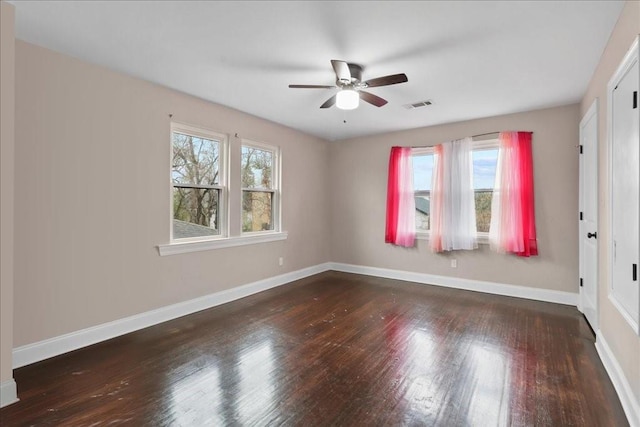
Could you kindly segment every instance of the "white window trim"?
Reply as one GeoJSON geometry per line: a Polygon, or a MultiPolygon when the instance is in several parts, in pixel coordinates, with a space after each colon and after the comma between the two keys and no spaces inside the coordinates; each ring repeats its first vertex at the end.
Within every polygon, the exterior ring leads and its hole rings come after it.
{"type": "MultiPolygon", "coordinates": [[[[251,141],[242,141],[242,145],[248,145],[274,152],[274,184],[276,188],[267,190],[277,194],[277,203],[274,203],[274,210],[277,210],[277,223],[274,218],[274,230],[246,233],[239,236],[230,236],[229,229],[229,173],[230,169],[229,143],[229,135],[199,126],[176,122],[172,122],[170,130],[170,144],[169,171],[171,171],[173,155],[173,133],[177,132],[207,139],[213,139],[220,142],[220,178],[219,185],[221,189],[219,203],[219,225],[220,235],[206,236],[178,239],[173,239],[173,202],[172,191],[170,191],[169,229],[170,243],[157,245],[159,256],[165,256],[226,248],[272,242],[288,239],[288,232],[281,231],[281,199],[279,190],[281,177],[280,163],[281,159],[280,149],[274,146],[251,141]]],[[[173,189],[173,182],[169,173],[169,188],[173,189]]]]}
{"type": "MultiPolygon", "coordinates": [[[[486,150],[499,148],[499,140],[496,138],[477,141],[473,141],[472,146],[473,146],[472,151],[486,150]]],[[[416,147],[412,148],[412,156],[426,155],[435,153],[433,146],[426,146],[424,147],[416,147]]],[[[489,232],[477,232],[477,244],[489,245],[489,232]]],[[[430,237],[430,231],[416,231],[416,239],[429,241],[430,237]]]]}
{"type": "MultiPolygon", "coordinates": [[[[177,244],[203,243],[201,242],[227,239],[229,235],[228,224],[228,200],[229,142],[229,138],[227,134],[218,132],[199,126],[195,126],[177,122],[172,122],[170,132],[170,151],[169,170],[171,173],[173,158],[173,136],[174,132],[219,142],[219,184],[213,187],[219,189],[218,210],[218,229],[219,233],[215,235],[189,238],[174,239],[173,234],[173,191],[170,191],[170,208],[169,212],[170,236],[170,245],[177,244]]],[[[169,177],[170,187],[172,190],[174,186],[170,172],[169,177]]]]}
{"type": "MultiPolygon", "coordinates": [[[[281,229],[281,193],[280,189],[281,179],[281,153],[279,147],[272,145],[247,139],[241,139],[241,147],[248,146],[261,150],[273,152],[272,181],[272,188],[248,188],[240,187],[241,200],[244,191],[272,192],[272,203],[273,207],[272,214],[273,230],[242,232],[242,205],[240,211],[240,229],[241,237],[249,237],[260,236],[270,234],[279,233],[281,229]]],[[[242,174],[241,165],[238,172],[242,174]]],[[[240,175],[240,182],[242,182],[242,178],[240,175]]]]}
{"type": "Polygon", "coordinates": [[[181,240],[167,244],[158,245],[159,255],[164,256],[194,252],[204,251],[225,248],[271,242],[285,240],[289,237],[287,232],[262,232],[259,234],[239,236],[193,241],[183,241],[181,240]]]}
{"type": "MultiPolygon", "coordinates": [[[[495,138],[494,139],[490,139],[478,141],[473,141],[472,146],[473,146],[472,151],[477,151],[495,149],[499,149],[499,139],[495,138]]],[[[477,232],[477,243],[487,245],[489,244],[489,232],[477,232]]]]}
{"type": "Polygon", "coordinates": [[[472,147],[473,145],[472,151],[486,150],[491,149],[495,149],[499,148],[499,141],[496,137],[495,139],[482,140],[478,141],[473,141],[472,143],[472,147]]]}

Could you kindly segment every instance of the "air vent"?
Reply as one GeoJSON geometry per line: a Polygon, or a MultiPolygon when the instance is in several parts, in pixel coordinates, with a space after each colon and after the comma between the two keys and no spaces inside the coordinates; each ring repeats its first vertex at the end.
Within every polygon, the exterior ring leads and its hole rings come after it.
{"type": "Polygon", "coordinates": [[[408,104],[404,105],[405,108],[409,110],[425,107],[433,104],[431,100],[425,100],[427,101],[415,102],[417,103],[408,104]]]}

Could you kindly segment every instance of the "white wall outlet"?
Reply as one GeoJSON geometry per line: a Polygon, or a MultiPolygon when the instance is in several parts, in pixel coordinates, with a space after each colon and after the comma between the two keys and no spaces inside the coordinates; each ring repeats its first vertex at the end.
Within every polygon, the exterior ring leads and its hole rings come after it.
{"type": "Polygon", "coordinates": [[[453,268],[457,268],[457,261],[456,259],[452,259],[451,262],[451,267],[453,268]]]}
{"type": "Polygon", "coordinates": [[[279,266],[283,266],[284,260],[284,258],[283,257],[279,257],[278,263],[279,261],[279,266]]]}

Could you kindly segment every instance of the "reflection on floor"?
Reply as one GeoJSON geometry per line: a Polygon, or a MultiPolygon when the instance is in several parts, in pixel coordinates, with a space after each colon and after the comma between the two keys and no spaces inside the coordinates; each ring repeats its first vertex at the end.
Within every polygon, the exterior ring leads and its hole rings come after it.
{"type": "Polygon", "coordinates": [[[20,402],[0,410],[1,425],[99,425],[120,424],[165,426],[275,425],[341,425],[544,426],[575,425],[584,426],[627,425],[622,408],[594,348],[594,338],[583,317],[572,307],[335,272],[327,272],[225,305],[172,321],[16,370],[20,402]]]}

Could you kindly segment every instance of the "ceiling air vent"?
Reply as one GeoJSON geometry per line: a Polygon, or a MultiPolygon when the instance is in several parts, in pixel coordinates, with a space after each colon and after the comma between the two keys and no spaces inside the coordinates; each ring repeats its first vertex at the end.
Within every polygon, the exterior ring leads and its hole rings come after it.
{"type": "Polygon", "coordinates": [[[409,110],[425,107],[433,104],[431,100],[425,100],[427,101],[422,101],[410,104],[408,104],[404,105],[405,108],[409,110]]]}

